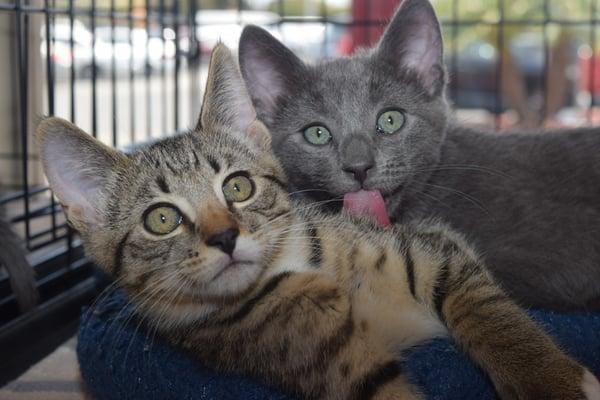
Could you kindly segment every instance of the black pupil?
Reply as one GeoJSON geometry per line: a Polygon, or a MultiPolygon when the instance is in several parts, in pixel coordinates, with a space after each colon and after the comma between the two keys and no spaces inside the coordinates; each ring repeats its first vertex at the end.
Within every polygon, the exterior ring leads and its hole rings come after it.
{"type": "Polygon", "coordinates": [[[239,183],[234,183],[233,187],[236,192],[240,192],[241,190],[238,184],[239,183]]]}
{"type": "Polygon", "coordinates": [[[166,223],[167,218],[166,217],[165,215],[161,213],[160,215],[160,219],[163,224],[166,223]]]}
{"type": "Polygon", "coordinates": [[[319,128],[317,128],[316,133],[317,137],[320,138],[322,134],[322,130],[319,128]]]}
{"type": "Polygon", "coordinates": [[[390,114],[387,119],[389,124],[392,125],[393,125],[394,121],[393,117],[390,114]]]}

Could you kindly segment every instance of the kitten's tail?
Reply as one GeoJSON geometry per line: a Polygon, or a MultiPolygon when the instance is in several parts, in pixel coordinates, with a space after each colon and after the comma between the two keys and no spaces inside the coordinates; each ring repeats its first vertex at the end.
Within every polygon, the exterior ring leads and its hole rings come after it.
{"type": "Polygon", "coordinates": [[[0,266],[4,266],[7,269],[12,290],[15,295],[20,308],[22,312],[32,309],[37,303],[39,296],[35,283],[35,275],[34,270],[29,264],[25,256],[21,241],[18,237],[12,230],[9,223],[3,219],[0,219],[0,266]]]}

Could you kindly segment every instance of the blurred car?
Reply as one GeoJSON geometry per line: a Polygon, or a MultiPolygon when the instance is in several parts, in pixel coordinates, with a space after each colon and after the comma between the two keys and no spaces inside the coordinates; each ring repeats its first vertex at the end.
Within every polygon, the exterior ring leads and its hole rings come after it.
{"type": "MultiPolygon", "coordinates": [[[[54,63],[56,73],[59,75],[66,74],[73,63],[76,73],[80,73],[84,67],[90,64],[91,57],[92,35],[82,22],[77,19],[73,20],[72,30],[70,20],[65,18],[57,18],[54,24],[50,26],[50,35],[53,46],[51,50],[51,57],[54,63]],[[74,43],[71,47],[71,39],[74,43]]],[[[40,34],[41,40],[40,50],[43,60],[47,55],[46,28],[44,24],[41,28],[40,34]]]]}
{"type": "MultiPolygon", "coordinates": [[[[449,93],[452,97],[456,108],[476,108],[485,109],[494,113],[500,113],[507,109],[506,98],[502,97],[502,102],[498,102],[497,79],[497,71],[499,60],[497,49],[489,42],[482,40],[477,40],[470,43],[457,53],[457,57],[454,61],[450,53],[446,55],[447,68],[450,75],[451,84],[449,93]]],[[[528,99],[535,104],[541,103],[545,86],[544,78],[546,74],[545,67],[545,48],[539,34],[523,33],[515,37],[509,44],[509,49],[517,68],[520,72],[523,79],[528,99]]],[[[571,105],[574,101],[576,75],[569,72],[577,68],[576,46],[574,42],[569,48],[567,64],[567,73],[565,77],[568,87],[564,105],[571,105]]],[[[502,79],[512,79],[507,76],[502,76],[502,79]]]]}
{"type": "MultiPolygon", "coordinates": [[[[129,74],[130,69],[137,74],[159,68],[163,62],[170,66],[169,61],[175,58],[174,32],[170,29],[165,29],[162,35],[149,36],[145,29],[135,28],[131,30],[127,27],[119,26],[114,27],[114,36],[112,26],[102,26],[95,28],[95,38],[89,29],[79,20],[74,20],[72,30],[70,19],[58,18],[51,27],[50,33],[53,43],[51,56],[55,66],[57,75],[66,74],[73,67],[77,76],[87,77],[91,76],[94,60],[97,76],[109,76],[112,70],[114,56],[114,68],[117,75],[129,74]],[[92,55],[92,45],[95,58],[92,55]]],[[[46,57],[46,29],[44,25],[41,30],[42,43],[40,49],[42,57],[46,57]]]]}
{"type": "Polygon", "coordinates": [[[340,19],[339,23],[329,22],[321,22],[318,18],[302,16],[286,16],[292,21],[284,21],[280,23],[280,16],[274,12],[246,10],[201,10],[196,13],[197,37],[203,55],[208,55],[215,45],[220,41],[232,49],[237,49],[239,38],[244,26],[250,24],[261,26],[292,49],[300,57],[307,60],[313,60],[323,57],[330,57],[348,53],[341,48],[340,42],[343,38],[347,30],[346,25],[340,19]]]}
{"type": "Polygon", "coordinates": [[[347,50],[343,48],[342,42],[347,34],[347,28],[343,23],[323,22],[315,21],[315,18],[305,17],[291,17],[295,20],[291,22],[286,21],[274,29],[279,33],[280,39],[302,59],[314,61],[320,58],[326,58],[347,55],[347,50]],[[301,18],[305,21],[295,22],[301,18]]]}
{"type": "Polygon", "coordinates": [[[260,26],[266,29],[275,36],[279,38],[279,34],[274,28],[279,20],[279,16],[274,13],[266,11],[242,10],[212,10],[204,9],[197,12],[195,17],[196,29],[196,37],[200,44],[200,48],[203,55],[209,55],[216,44],[220,41],[232,49],[237,49],[240,36],[244,25],[252,24],[260,26]]]}
{"type": "Polygon", "coordinates": [[[114,54],[114,66],[116,74],[124,74],[129,72],[130,68],[135,73],[142,73],[149,69],[158,69],[163,61],[172,60],[175,56],[174,32],[170,29],[165,29],[163,35],[164,39],[157,36],[148,36],[146,29],[124,27],[118,26],[114,28],[114,36],[112,27],[108,26],[96,27],[96,64],[100,74],[109,74],[113,65],[113,52],[114,54]]]}

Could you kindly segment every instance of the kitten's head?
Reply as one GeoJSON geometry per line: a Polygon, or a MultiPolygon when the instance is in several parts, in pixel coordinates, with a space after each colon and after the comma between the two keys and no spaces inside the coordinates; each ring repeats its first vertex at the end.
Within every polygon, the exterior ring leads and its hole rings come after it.
{"type": "Polygon", "coordinates": [[[353,57],[337,59],[310,66],[304,63],[282,44],[265,31],[257,27],[246,27],[240,40],[239,55],[241,70],[260,119],[266,122],[273,136],[273,148],[288,172],[291,183],[297,189],[312,189],[311,195],[318,199],[335,197],[364,188],[380,190],[386,198],[411,189],[412,185],[423,178],[423,167],[431,166],[438,160],[447,122],[448,108],[445,96],[446,75],[443,65],[442,38],[438,21],[428,0],[404,0],[377,47],[369,52],[360,52],[353,57]]]}
{"type": "Polygon", "coordinates": [[[131,154],[125,154],[104,145],[68,122],[55,118],[43,121],[37,133],[43,165],[51,187],[61,203],[71,225],[81,233],[87,253],[103,268],[129,290],[140,307],[157,316],[167,311],[171,319],[198,318],[195,313],[207,311],[198,304],[212,307],[234,300],[252,288],[264,273],[264,269],[280,244],[273,232],[288,225],[290,205],[283,170],[271,153],[269,132],[257,119],[232,55],[226,47],[219,45],[213,52],[206,92],[199,124],[195,131],[163,140],[131,154]]]}

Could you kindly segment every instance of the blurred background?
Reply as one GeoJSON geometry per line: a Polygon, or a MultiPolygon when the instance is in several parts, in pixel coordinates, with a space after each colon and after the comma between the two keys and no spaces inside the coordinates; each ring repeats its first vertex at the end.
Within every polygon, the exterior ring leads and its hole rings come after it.
{"type": "MultiPolygon", "coordinates": [[[[93,301],[101,286],[74,233],[67,227],[58,205],[46,186],[31,137],[42,115],[54,115],[69,119],[107,144],[124,149],[193,127],[199,112],[210,52],[219,39],[235,50],[243,24],[261,25],[308,62],[350,55],[357,49],[375,44],[400,0],[170,0],[54,0],[0,1],[0,176],[0,212],[22,242],[23,253],[37,275],[35,285],[40,294],[37,307],[23,308],[14,293],[5,268],[0,270],[0,384],[13,378],[75,332],[80,307],[93,301]]],[[[448,92],[460,121],[502,131],[509,129],[590,125],[599,122],[600,72],[597,0],[432,0],[443,26],[447,67],[452,81],[448,92]]]]}

